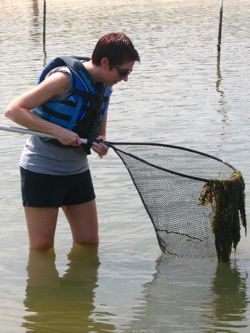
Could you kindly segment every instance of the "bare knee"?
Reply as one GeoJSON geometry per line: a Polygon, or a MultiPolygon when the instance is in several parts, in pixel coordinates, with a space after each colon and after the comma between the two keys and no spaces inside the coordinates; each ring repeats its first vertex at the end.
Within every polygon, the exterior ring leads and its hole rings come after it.
{"type": "Polygon", "coordinates": [[[99,240],[98,233],[89,233],[91,234],[75,235],[74,234],[73,239],[75,243],[82,244],[98,244],[99,242],[99,240]]]}
{"type": "Polygon", "coordinates": [[[99,240],[98,233],[98,224],[97,213],[96,209],[95,200],[77,205],[63,207],[64,212],[67,218],[70,225],[71,230],[74,242],[81,244],[98,244],[99,240]]]}
{"type": "Polygon", "coordinates": [[[25,212],[28,231],[29,239],[29,245],[30,249],[48,249],[53,248],[54,244],[54,238],[57,220],[58,208],[39,208],[25,207],[25,212]]]}
{"type": "Polygon", "coordinates": [[[48,250],[54,247],[54,241],[53,241],[46,239],[41,239],[37,240],[30,240],[29,244],[29,248],[31,249],[48,250]]]}

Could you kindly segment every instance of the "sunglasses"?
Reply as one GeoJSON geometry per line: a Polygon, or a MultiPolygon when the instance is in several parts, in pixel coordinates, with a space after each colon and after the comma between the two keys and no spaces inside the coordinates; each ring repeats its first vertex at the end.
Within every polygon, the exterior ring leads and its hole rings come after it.
{"type": "Polygon", "coordinates": [[[116,69],[118,73],[121,78],[126,77],[132,72],[132,69],[123,69],[118,66],[115,66],[116,69]]]}

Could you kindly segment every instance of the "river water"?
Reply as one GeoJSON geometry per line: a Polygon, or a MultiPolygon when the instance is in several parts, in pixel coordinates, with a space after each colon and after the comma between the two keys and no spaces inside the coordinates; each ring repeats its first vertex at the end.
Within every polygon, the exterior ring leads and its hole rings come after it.
{"type": "MultiPolygon", "coordinates": [[[[0,333],[34,332],[38,333],[131,332],[163,333],[182,332],[249,332],[250,268],[250,254],[249,237],[242,234],[236,253],[232,255],[230,264],[218,264],[216,258],[204,259],[172,258],[161,254],[153,228],[131,180],[120,160],[112,151],[102,161],[91,154],[90,161],[97,197],[100,225],[100,244],[98,249],[89,247],[82,249],[72,245],[70,231],[63,215],[59,217],[54,251],[49,251],[46,255],[28,250],[26,226],[21,204],[18,161],[26,136],[1,131],[0,136],[0,229],[0,333]]],[[[27,0],[0,0],[0,123],[11,124],[3,115],[3,110],[12,98],[32,87],[45,61],[61,54],[90,55],[96,40],[106,32],[123,31],[131,37],[141,56],[141,63],[136,65],[127,83],[123,82],[115,87],[110,106],[108,139],[112,141],[144,141],[161,142],[199,150],[216,156],[229,162],[242,172],[246,185],[246,209],[249,220],[250,147],[249,130],[250,82],[249,78],[250,44],[250,8],[248,0],[225,0],[224,5],[221,56],[217,55],[217,43],[220,0],[101,0],[55,0],[47,1],[46,44],[43,48],[43,1],[27,0]]]]}

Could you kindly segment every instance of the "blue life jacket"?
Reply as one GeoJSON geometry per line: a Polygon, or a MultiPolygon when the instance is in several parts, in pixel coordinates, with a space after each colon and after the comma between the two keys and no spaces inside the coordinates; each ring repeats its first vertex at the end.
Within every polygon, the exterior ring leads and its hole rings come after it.
{"type": "Polygon", "coordinates": [[[73,82],[73,87],[72,92],[68,97],[61,101],[57,101],[52,98],[34,109],[34,112],[41,117],[51,122],[74,131],[82,138],[87,138],[91,140],[95,139],[98,134],[100,125],[104,115],[108,108],[109,98],[112,91],[110,86],[100,83],[94,85],[87,71],[81,62],[89,60],[89,58],[72,56],[72,57],[65,56],[61,57],[58,57],[51,61],[45,66],[38,79],[38,83],[42,82],[50,71],[56,67],[67,66],[72,74],[73,82]]]}

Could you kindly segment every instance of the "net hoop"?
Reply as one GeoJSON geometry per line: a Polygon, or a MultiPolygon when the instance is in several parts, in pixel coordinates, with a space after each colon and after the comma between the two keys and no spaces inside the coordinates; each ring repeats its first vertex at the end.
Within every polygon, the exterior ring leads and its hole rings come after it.
{"type": "Polygon", "coordinates": [[[173,145],[167,144],[156,143],[146,142],[115,142],[105,141],[105,144],[111,148],[115,151],[121,152],[126,155],[131,157],[143,163],[158,169],[161,170],[168,172],[168,173],[177,175],[181,177],[187,178],[199,181],[206,182],[210,180],[211,179],[193,176],[178,172],[177,172],[173,170],[161,167],[152,163],[148,162],[142,158],[138,157],[135,155],[131,153],[126,152],[123,150],[116,147],[118,146],[133,145],[137,145],[146,146],[144,145],[152,146],[156,146],[172,148],[190,152],[204,156],[212,159],[222,163],[232,169],[232,171],[236,171],[236,168],[227,162],[219,158],[209,154],[192,149],[180,146],[173,145]]]}

